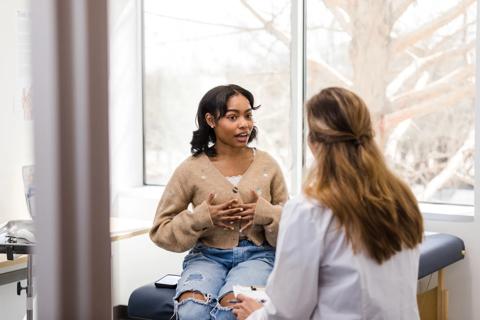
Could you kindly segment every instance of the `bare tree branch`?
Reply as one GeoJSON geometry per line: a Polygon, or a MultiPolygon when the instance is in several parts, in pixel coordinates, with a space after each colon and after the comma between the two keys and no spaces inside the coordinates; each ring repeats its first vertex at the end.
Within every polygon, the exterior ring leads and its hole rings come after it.
{"type": "Polygon", "coordinates": [[[393,10],[393,20],[394,22],[398,20],[401,17],[411,4],[415,2],[417,0],[404,0],[396,6],[393,10]]]}
{"type": "Polygon", "coordinates": [[[441,27],[447,24],[463,13],[466,9],[466,8],[476,1],[474,0],[464,0],[455,7],[449,10],[445,11],[442,15],[411,32],[401,37],[396,39],[392,44],[392,52],[401,52],[413,44],[430,36],[441,27]]]}
{"type": "Polygon", "coordinates": [[[434,98],[423,103],[412,106],[412,107],[393,112],[384,116],[379,127],[384,128],[394,128],[401,122],[405,120],[421,117],[448,107],[452,107],[458,105],[461,100],[467,98],[473,98],[475,93],[475,89],[473,84],[465,84],[462,88],[456,89],[445,94],[438,95],[434,98]]]}
{"type": "Polygon", "coordinates": [[[462,82],[474,75],[475,70],[473,65],[469,65],[455,70],[434,82],[432,82],[420,90],[413,90],[395,97],[391,99],[391,110],[399,110],[408,107],[409,105],[416,104],[425,100],[434,98],[443,92],[450,91],[452,88],[452,83],[462,82]]]}
{"type": "Polygon", "coordinates": [[[417,58],[407,67],[401,72],[390,83],[387,90],[387,95],[391,96],[395,93],[400,91],[404,88],[407,87],[417,80],[420,75],[433,65],[435,65],[451,59],[457,56],[463,55],[472,50],[475,49],[475,41],[471,41],[471,42],[463,46],[435,53],[423,58],[417,58]]]}
{"type": "MultiPolygon", "coordinates": [[[[346,87],[351,87],[351,81],[349,80],[339,72],[337,71],[322,60],[315,59],[317,60],[309,60],[308,64],[314,68],[320,75],[328,77],[333,82],[346,87]]],[[[264,24],[265,30],[271,34],[275,37],[288,48],[290,48],[290,39],[284,34],[280,31],[275,28],[272,21],[268,21],[261,16],[252,6],[250,6],[246,0],[241,0],[241,2],[258,20],[264,24]]]]}
{"type": "Polygon", "coordinates": [[[274,27],[273,23],[273,19],[269,21],[264,18],[251,6],[250,5],[246,0],[241,0],[241,2],[264,26],[265,30],[267,31],[273,35],[282,43],[288,47],[290,46],[290,39],[283,33],[274,27]]]}
{"type": "Polygon", "coordinates": [[[341,4],[334,0],[325,0],[324,3],[326,6],[335,17],[336,20],[339,24],[344,32],[346,32],[350,35],[352,33],[350,21],[345,18],[345,14],[347,14],[343,8],[342,9],[341,4]]]}
{"type": "Polygon", "coordinates": [[[424,199],[429,199],[444,185],[454,176],[458,168],[463,165],[465,155],[467,151],[473,149],[474,139],[474,130],[472,129],[469,134],[467,139],[457,152],[451,157],[446,166],[438,175],[429,182],[424,191],[423,194],[424,199]]]}
{"type": "Polygon", "coordinates": [[[228,28],[245,31],[254,31],[259,29],[257,28],[249,28],[236,25],[232,25],[213,22],[192,19],[174,16],[165,15],[161,14],[155,12],[145,11],[145,14],[151,15],[162,18],[167,19],[178,21],[189,22],[187,23],[206,25],[214,26],[218,26],[228,28]]]}
{"type": "Polygon", "coordinates": [[[429,54],[434,54],[438,52],[444,51],[446,49],[450,48],[456,44],[451,43],[458,40],[460,34],[464,34],[468,29],[468,28],[477,26],[476,25],[477,21],[476,20],[461,26],[463,27],[459,28],[452,33],[445,36],[429,50],[429,54]]]}
{"type": "Polygon", "coordinates": [[[328,6],[336,7],[340,8],[346,12],[349,16],[351,12],[351,9],[352,1],[348,0],[321,0],[328,6]]]}
{"type": "MultiPolygon", "coordinates": [[[[392,128],[391,133],[388,138],[386,142],[386,146],[384,151],[385,155],[390,157],[390,158],[394,159],[400,142],[411,125],[412,121],[407,120],[400,123],[394,128],[392,128]]],[[[410,171],[415,172],[410,166],[407,169],[407,163],[399,161],[401,162],[397,163],[410,171]]]]}
{"type": "Polygon", "coordinates": [[[352,81],[345,77],[329,65],[322,60],[318,61],[310,59],[307,62],[307,67],[309,77],[309,81],[313,82],[314,79],[311,78],[312,74],[315,77],[322,77],[322,82],[327,83],[333,86],[342,86],[346,88],[351,88],[353,85],[352,81]]]}
{"type": "Polygon", "coordinates": [[[458,179],[469,185],[474,186],[475,184],[474,179],[470,176],[465,175],[457,172],[455,175],[458,179]]]}

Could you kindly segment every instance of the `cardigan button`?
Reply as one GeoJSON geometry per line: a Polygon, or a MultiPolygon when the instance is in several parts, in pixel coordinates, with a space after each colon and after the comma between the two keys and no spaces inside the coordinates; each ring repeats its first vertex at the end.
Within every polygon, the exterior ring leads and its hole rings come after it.
{"type": "Polygon", "coordinates": [[[238,187],[236,186],[234,186],[232,190],[234,193],[238,193],[239,191],[238,187]]]}

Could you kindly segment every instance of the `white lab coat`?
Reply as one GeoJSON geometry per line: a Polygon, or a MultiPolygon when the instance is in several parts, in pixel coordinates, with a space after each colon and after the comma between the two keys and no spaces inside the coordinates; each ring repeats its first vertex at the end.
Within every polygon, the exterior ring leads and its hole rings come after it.
{"type": "Polygon", "coordinates": [[[416,296],[419,261],[419,248],[401,251],[387,261],[380,265],[362,253],[353,254],[351,246],[347,243],[344,231],[337,226],[332,211],[313,201],[300,196],[291,200],[285,205],[281,219],[274,268],[268,280],[266,291],[270,299],[263,307],[250,315],[247,320],[304,320],[308,319],[329,320],[401,320],[412,320],[419,319],[416,296]]]}

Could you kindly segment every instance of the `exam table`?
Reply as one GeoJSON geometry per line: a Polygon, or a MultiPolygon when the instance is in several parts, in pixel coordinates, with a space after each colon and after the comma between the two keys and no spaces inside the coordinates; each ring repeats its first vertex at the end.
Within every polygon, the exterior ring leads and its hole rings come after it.
{"type": "MultiPolygon", "coordinates": [[[[435,318],[441,320],[446,319],[448,302],[447,297],[447,293],[444,282],[444,268],[464,258],[465,252],[465,248],[463,240],[453,235],[441,233],[426,233],[425,239],[421,246],[421,250],[418,280],[437,272],[438,280],[438,286],[429,295],[435,295],[436,303],[435,318]]],[[[173,315],[173,298],[175,294],[175,289],[156,288],[153,282],[136,289],[130,296],[128,304],[128,316],[132,319],[144,319],[167,320],[171,319],[173,315]]]]}

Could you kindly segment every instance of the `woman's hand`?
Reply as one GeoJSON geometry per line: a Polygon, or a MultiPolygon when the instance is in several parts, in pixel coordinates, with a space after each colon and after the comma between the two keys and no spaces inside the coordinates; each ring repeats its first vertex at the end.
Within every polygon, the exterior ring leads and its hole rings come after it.
{"type": "Polygon", "coordinates": [[[243,320],[247,318],[250,314],[259,309],[262,308],[263,305],[255,299],[247,297],[243,295],[240,294],[236,297],[239,302],[234,305],[232,311],[239,320],[243,320]]]}
{"type": "Polygon", "coordinates": [[[241,222],[247,222],[240,230],[240,232],[242,232],[253,224],[253,220],[256,208],[257,203],[259,198],[258,194],[255,191],[251,190],[251,192],[253,196],[253,201],[250,203],[239,204],[234,207],[241,208],[242,208],[242,211],[237,214],[241,217],[241,222]]]}
{"type": "Polygon", "coordinates": [[[214,194],[210,193],[208,197],[207,202],[211,218],[214,225],[221,228],[233,230],[236,229],[230,225],[241,220],[239,213],[243,211],[244,209],[235,205],[239,202],[236,198],[223,203],[216,205],[213,204],[214,194]]]}

